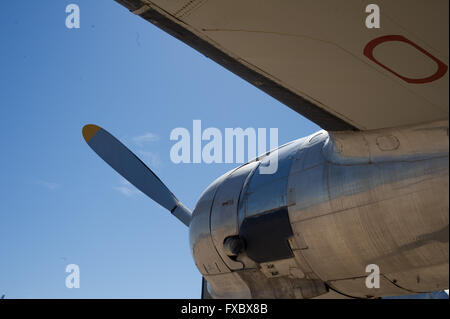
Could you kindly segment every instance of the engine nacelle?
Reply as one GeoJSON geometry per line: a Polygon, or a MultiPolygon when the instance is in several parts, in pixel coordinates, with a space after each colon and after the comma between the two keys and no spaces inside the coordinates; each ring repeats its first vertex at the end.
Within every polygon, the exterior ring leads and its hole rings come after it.
{"type": "Polygon", "coordinates": [[[206,189],[195,207],[190,227],[190,246],[196,265],[209,284],[209,293],[215,298],[310,298],[326,294],[329,288],[342,294],[357,297],[388,296],[448,289],[448,233],[449,206],[448,187],[448,120],[419,126],[372,131],[327,133],[323,131],[287,144],[221,176],[206,189]],[[366,287],[366,266],[375,264],[380,270],[380,288],[366,287]],[[265,167],[277,160],[278,168],[274,174],[265,174],[261,167],[265,167]]]}

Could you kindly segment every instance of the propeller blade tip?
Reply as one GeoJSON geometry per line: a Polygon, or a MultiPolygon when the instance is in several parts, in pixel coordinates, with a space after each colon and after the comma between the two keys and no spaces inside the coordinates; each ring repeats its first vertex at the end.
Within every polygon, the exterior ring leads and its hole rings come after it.
{"type": "Polygon", "coordinates": [[[99,126],[91,124],[90,124],[83,126],[82,133],[84,138],[87,143],[91,140],[93,136],[97,133],[100,128],[99,126]]]}

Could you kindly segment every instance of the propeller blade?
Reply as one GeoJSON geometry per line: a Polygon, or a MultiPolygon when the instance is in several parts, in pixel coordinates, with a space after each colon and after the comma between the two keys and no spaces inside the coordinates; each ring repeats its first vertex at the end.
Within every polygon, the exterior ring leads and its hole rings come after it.
{"type": "Polygon", "coordinates": [[[153,172],[150,168],[149,168],[133,153],[110,133],[96,125],[88,124],[82,130],[83,136],[88,145],[108,164],[121,175],[138,189],[170,212],[188,227],[191,219],[191,211],[183,205],[153,172]]]}

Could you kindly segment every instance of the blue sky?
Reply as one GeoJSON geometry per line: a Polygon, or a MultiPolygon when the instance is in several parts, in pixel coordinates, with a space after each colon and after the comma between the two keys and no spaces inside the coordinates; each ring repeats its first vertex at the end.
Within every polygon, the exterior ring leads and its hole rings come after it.
{"type": "Polygon", "coordinates": [[[170,149],[175,142],[169,139],[170,131],[177,127],[184,127],[192,131],[192,120],[201,119],[203,127],[216,127],[223,130],[228,127],[279,128],[279,145],[320,130],[317,126],[189,47],[131,13],[112,0],[87,0],[67,1],[42,0],[22,2],[6,2],[0,11],[1,26],[0,75],[0,139],[1,143],[0,216],[0,293],[5,292],[8,298],[199,298],[201,288],[201,277],[189,252],[188,229],[161,207],[128,185],[85,144],[80,132],[84,124],[95,123],[107,129],[144,160],[187,207],[193,208],[202,191],[216,178],[239,164],[173,164],[170,159],[170,149]],[[81,12],[81,28],[69,30],[65,25],[65,7],[71,3],[79,4],[81,12]],[[72,263],[80,265],[80,289],[65,288],[65,266],[72,263]]]}

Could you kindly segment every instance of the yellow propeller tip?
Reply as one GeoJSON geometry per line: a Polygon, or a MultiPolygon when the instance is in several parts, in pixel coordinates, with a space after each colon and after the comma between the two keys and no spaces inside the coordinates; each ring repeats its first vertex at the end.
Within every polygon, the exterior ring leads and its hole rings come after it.
{"type": "Polygon", "coordinates": [[[90,124],[83,126],[82,133],[84,138],[87,143],[91,140],[93,136],[97,133],[100,128],[99,126],[91,124],[90,124]]]}

